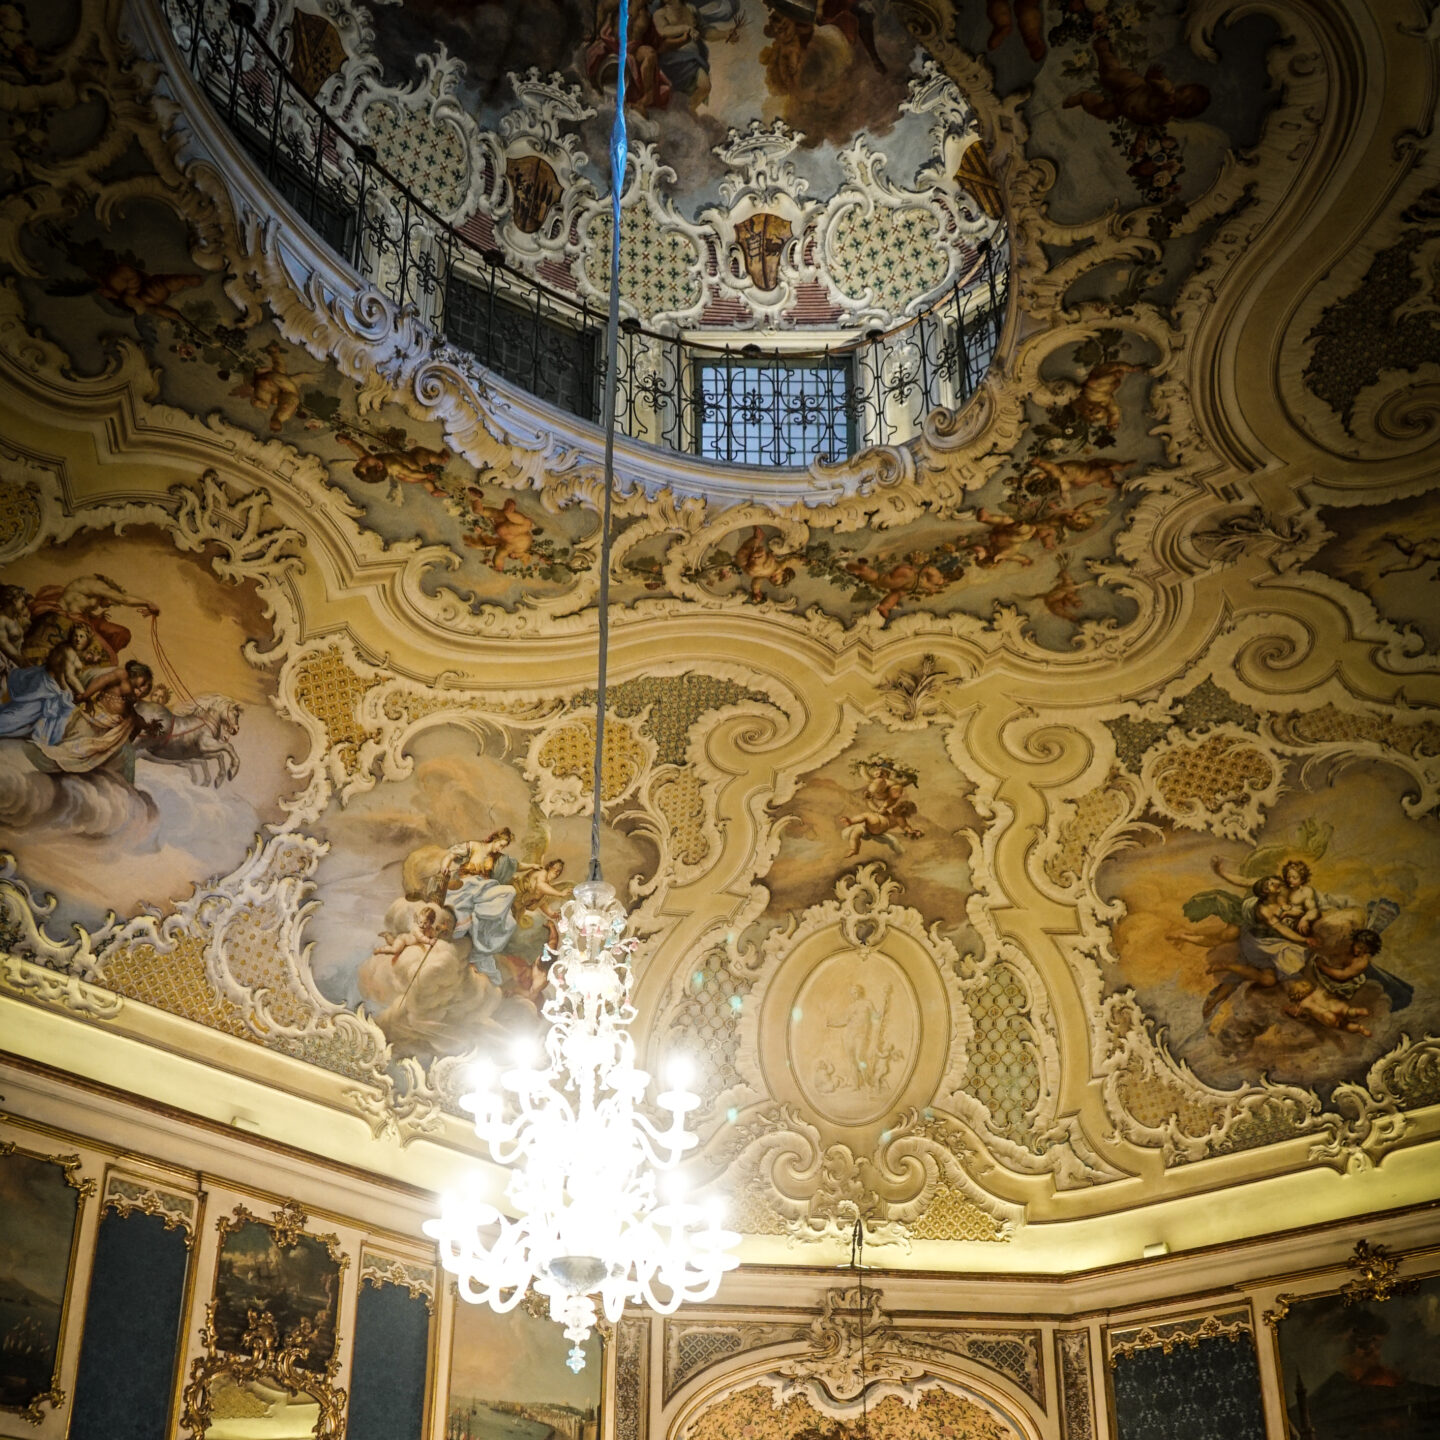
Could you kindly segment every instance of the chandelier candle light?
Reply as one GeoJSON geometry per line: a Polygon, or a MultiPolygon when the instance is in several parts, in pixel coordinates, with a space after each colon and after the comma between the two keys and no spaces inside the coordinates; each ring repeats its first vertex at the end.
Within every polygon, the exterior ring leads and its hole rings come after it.
{"type": "Polygon", "coordinates": [[[596,1299],[612,1324],[630,1302],[663,1312],[714,1296],[724,1272],[736,1266],[737,1235],[722,1228],[719,1201],[704,1205],[686,1198],[674,1167],[698,1142],[683,1118],[701,1102],[685,1089],[683,1066],[674,1064],[656,1104],[669,1120],[661,1126],[639,1110],[652,1078],[635,1064],[630,958],[636,942],[625,935],[625,912],[601,874],[599,858],[606,684],[619,301],[620,208],[627,154],[625,99],[629,0],[621,0],[617,18],[618,60],[615,120],[611,138],[612,236],[604,405],[605,453],[598,606],[599,650],[589,875],[562,909],[543,1015],[548,1024],[544,1067],[497,1070],[483,1061],[472,1067],[473,1090],[460,1099],[495,1162],[511,1168],[506,1197],[517,1218],[509,1218],[487,1198],[489,1184],[478,1174],[442,1201],[442,1214],[423,1228],[438,1241],[443,1265],[458,1276],[461,1297],[503,1312],[513,1309],[531,1288],[545,1296],[572,1343],[568,1363],[577,1372],[585,1365],[584,1345],[598,1319],[596,1299]]]}

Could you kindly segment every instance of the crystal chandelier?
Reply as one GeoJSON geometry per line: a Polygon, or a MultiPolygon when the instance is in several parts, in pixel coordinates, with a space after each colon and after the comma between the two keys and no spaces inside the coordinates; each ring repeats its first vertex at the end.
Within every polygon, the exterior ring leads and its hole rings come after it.
{"type": "Polygon", "coordinates": [[[644,1303],[664,1313],[714,1295],[723,1273],[739,1262],[729,1251],[739,1237],[721,1228],[717,1209],[687,1199],[676,1189],[657,1195],[657,1179],[698,1142],[683,1121],[700,1100],[674,1085],[656,1100],[669,1123],[660,1127],[639,1109],[651,1078],[635,1065],[629,955],[634,942],[624,936],[625,915],[608,883],[587,880],[562,910],[560,945],[550,973],[553,990],[542,1011],[549,1024],[544,1068],[477,1069],[474,1091],[461,1100],[497,1162],[512,1167],[506,1195],[519,1217],[511,1221],[485,1199],[480,1183],[447,1197],[441,1218],[424,1227],[441,1242],[441,1261],[459,1277],[461,1297],[506,1312],[532,1287],[545,1296],[572,1343],[569,1364],[577,1371],[586,1363],[582,1347],[597,1319],[597,1295],[607,1319],[616,1321],[626,1303],[644,1303]]]}
{"type": "Polygon", "coordinates": [[[599,646],[589,875],[562,909],[542,1015],[548,1023],[544,1065],[499,1072],[483,1063],[472,1068],[473,1090],[460,1099],[496,1163],[511,1167],[506,1196],[516,1218],[508,1218],[489,1200],[480,1176],[443,1198],[441,1216],[423,1228],[438,1241],[443,1265],[458,1276],[461,1297],[508,1312],[532,1289],[543,1295],[572,1343],[568,1364],[576,1372],[585,1366],[583,1346],[598,1318],[597,1298],[607,1320],[616,1321],[627,1303],[643,1304],[664,1313],[714,1295],[725,1272],[739,1263],[731,1251],[740,1237],[722,1228],[718,1204],[706,1207],[685,1198],[670,1173],[698,1138],[685,1129],[684,1116],[700,1104],[677,1073],[655,1103],[669,1123],[657,1124],[641,1109],[651,1078],[635,1064],[630,956],[636,941],[625,936],[625,912],[601,874],[599,858],[605,714],[622,193],[626,159],[625,94],[629,0],[621,0],[617,22],[619,48],[615,122],[610,147],[612,192],[611,285],[604,400],[605,452],[598,605],[599,646]],[[663,1198],[657,1187],[660,1176],[672,1183],[663,1198]]]}

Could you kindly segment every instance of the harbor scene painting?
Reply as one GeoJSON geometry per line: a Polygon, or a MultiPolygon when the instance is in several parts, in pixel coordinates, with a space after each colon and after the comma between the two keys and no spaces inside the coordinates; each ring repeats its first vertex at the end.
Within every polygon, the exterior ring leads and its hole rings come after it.
{"type": "Polygon", "coordinates": [[[594,1335],[585,1344],[586,1363],[577,1375],[565,1363],[570,1343],[554,1321],[527,1313],[523,1305],[504,1315],[462,1300],[456,1302],[450,1369],[446,1440],[598,1440],[603,1365],[602,1344],[594,1335]]]}

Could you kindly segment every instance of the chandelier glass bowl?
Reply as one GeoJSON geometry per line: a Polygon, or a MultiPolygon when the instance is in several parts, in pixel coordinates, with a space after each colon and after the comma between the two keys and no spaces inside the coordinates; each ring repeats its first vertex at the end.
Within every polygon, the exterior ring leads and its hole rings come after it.
{"type": "Polygon", "coordinates": [[[685,1128],[685,1115],[700,1104],[676,1073],[654,1104],[659,1124],[641,1109],[652,1078],[635,1064],[630,956],[636,942],[625,936],[625,913],[609,884],[592,879],[577,886],[563,909],[543,1014],[549,1026],[544,1042],[545,1064],[497,1072],[483,1061],[472,1069],[474,1088],[460,1100],[496,1162],[511,1169],[505,1196],[519,1218],[510,1219],[488,1200],[480,1177],[443,1198],[441,1215],[424,1226],[439,1242],[441,1260],[458,1278],[462,1298],[507,1312],[532,1288],[544,1296],[572,1345],[568,1364],[577,1371],[585,1364],[583,1347],[601,1311],[612,1324],[629,1302],[665,1313],[714,1295],[725,1272],[739,1263],[731,1251],[740,1237],[722,1228],[719,1201],[701,1204],[686,1197],[675,1168],[698,1139],[685,1128]]]}

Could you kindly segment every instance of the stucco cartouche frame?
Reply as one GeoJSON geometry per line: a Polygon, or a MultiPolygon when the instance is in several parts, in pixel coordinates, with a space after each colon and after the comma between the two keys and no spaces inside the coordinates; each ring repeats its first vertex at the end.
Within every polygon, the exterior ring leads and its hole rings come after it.
{"type": "MultiPolygon", "coordinates": [[[[1256,241],[1284,217],[1316,213],[1306,189],[1361,143],[1338,126],[1322,132],[1312,117],[1341,65],[1340,22],[1332,8],[1275,7],[1303,41],[1275,58],[1288,92],[1259,145],[1252,177],[1228,168],[1216,183],[1217,214],[1248,184],[1253,203],[1221,227],[1203,283],[1193,281],[1172,324],[1140,306],[1122,323],[1158,355],[1152,413],[1166,431],[1171,467],[1141,480],[1147,493],[1121,546],[1142,618],[1122,632],[1087,632],[1070,657],[1039,650],[1016,616],[991,623],[910,615],[887,629],[772,613],[762,619],[661,601],[622,619],[614,649],[619,676],[652,672],[657,654],[694,653],[770,696],[774,713],[727,717],[702,738],[714,859],[666,895],[647,896],[639,921],[683,957],[719,918],[714,898],[743,896],[766,845],[765,801],[785,796],[880,700],[874,687],[943,642],[954,679],[940,703],[958,765],[991,801],[975,917],[1041,978],[1058,1067],[1047,1102],[1069,1132],[1058,1140],[1100,1184],[1063,1192],[1013,1174],[979,1133],[988,1186],[1037,1220],[1092,1215],[1304,1165],[1315,1142],[1305,1138],[1166,1174],[1162,1162],[1186,1137],[1146,1135],[1131,1125],[1117,1141],[1113,1093],[1093,1077],[1115,1058],[1090,1020],[1098,987],[1085,957],[1103,937],[1078,888],[1041,875],[1033,834],[1055,844],[1070,803],[1102,783],[1110,762],[1099,718],[1140,701],[1154,709],[1201,673],[1217,674],[1244,704],[1354,707],[1358,697],[1399,714],[1401,679],[1411,702],[1437,691],[1396,637],[1350,593],[1284,595],[1265,563],[1208,564],[1189,535],[1218,491],[1269,500],[1249,479],[1259,457],[1227,450],[1219,409],[1191,414],[1192,378],[1212,372],[1208,314],[1231,314],[1226,337],[1248,324],[1245,306],[1286,291],[1257,277],[1237,296],[1225,259],[1261,253],[1256,241]],[[749,777],[759,749],[766,755],[764,784],[749,777]]],[[[278,566],[276,632],[290,674],[309,649],[338,644],[345,663],[389,691],[444,696],[441,717],[481,724],[476,701],[455,677],[502,658],[512,684],[488,716],[537,727],[566,693],[583,687],[592,665],[585,589],[515,621],[492,611],[473,616],[419,586],[428,555],[386,552],[338,506],[318,467],[286,447],[153,405],[143,358],[133,350],[97,382],[58,382],[64,359],[28,333],[12,306],[0,331],[7,379],[52,420],[27,422],[15,447],[76,527],[195,516],[195,538],[225,538],[257,571],[284,557],[275,537],[304,528],[313,567],[278,566]],[[80,434],[94,435],[103,473],[78,448],[80,434]],[[515,642],[545,626],[532,649],[515,642]]],[[[474,464],[503,462],[512,484],[545,484],[546,504],[594,494],[594,436],[578,433],[539,447],[525,442],[524,402],[491,381],[482,389],[454,356],[429,357],[421,329],[373,295],[342,305],[355,283],[293,231],[258,220],[274,203],[193,95],[186,102],[178,169],[146,110],[139,70],[113,98],[113,135],[69,168],[109,206],[159,191],[196,229],[196,261],[232,265],[232,294],[254,313],[267,298],[290,337],[372,379],[374,404],[393,399],[417,414],[446,416],[452,441],[474,464]],[[94,182],[119,142],[137,138],[167,182],[94,182]]],[[[1086,267],[1144,247],[1130,216],[1089,227],[1092,245],[1059,276],[1045,274],[1039,241],[1064,238],[1043,217],[1044,162],[1025,162],[1020,112],[989,101],[982,68],[941,48],[943,62],[962,68],[1010,195],[1020,283],[1006,372],[954,426],[941,418],[916,448],[864,457],[796,493],[728,510],[681,503],[687,467],[666,461],[669,494],[621,503],[649,510],[693,548],[708,527],[759,520],[796,525],[827,485],[854,525],[899,523],[924,500],[965,494],[1020,431],[1022,393],[1040,391],[1043,357],[1100,324],[1100,314],[1060,309],[1066,286],[1086,267]]],[[[36,999],[103,1016],[117,1032],[152,1024],[83,980],[21,966],[11,981],[36,999]]],[[[1341,1165],[1431,1133],[1389,1100],[1383,1123],[1327,1132],[1341,1165]]],[[[332,755],[313,724],[308,786],[295,804],[297,825],[335,788],[374,780],[332,755]]],[[[412,1113],[356,1092],[335,1101],[439,1137],[448,1125],[431,1103],[412,1113]]],[[[397,773],[414,715],[381,706],[380,774],[397,773]]],[[[645,974],[640,1001],[657,1022],[673,974],[656,964],[645,974]]],[[[1380,66],[1376,44],[1415,60],[1415,40],[1379,33],[1355,37],[1380,66]]],[[[288,1089],[307,1090],[306,1070],[271,1056],[288,1089]]],[[[1418,458],[1395,460],[1399,491],[1418,484],[1418,458]]],[[[1394,115],[1372,118],[1362,143],[1380,147],[1394,115]]],[[[640,487],[660,485],[628,451],[621,460],[640,487]]],[[[1226,9],[1216,4],[1194,18],[1197,39],[1226,9]]],[[[142,31],[155,17],[144,5],[131,14],[142,31]]]]}

